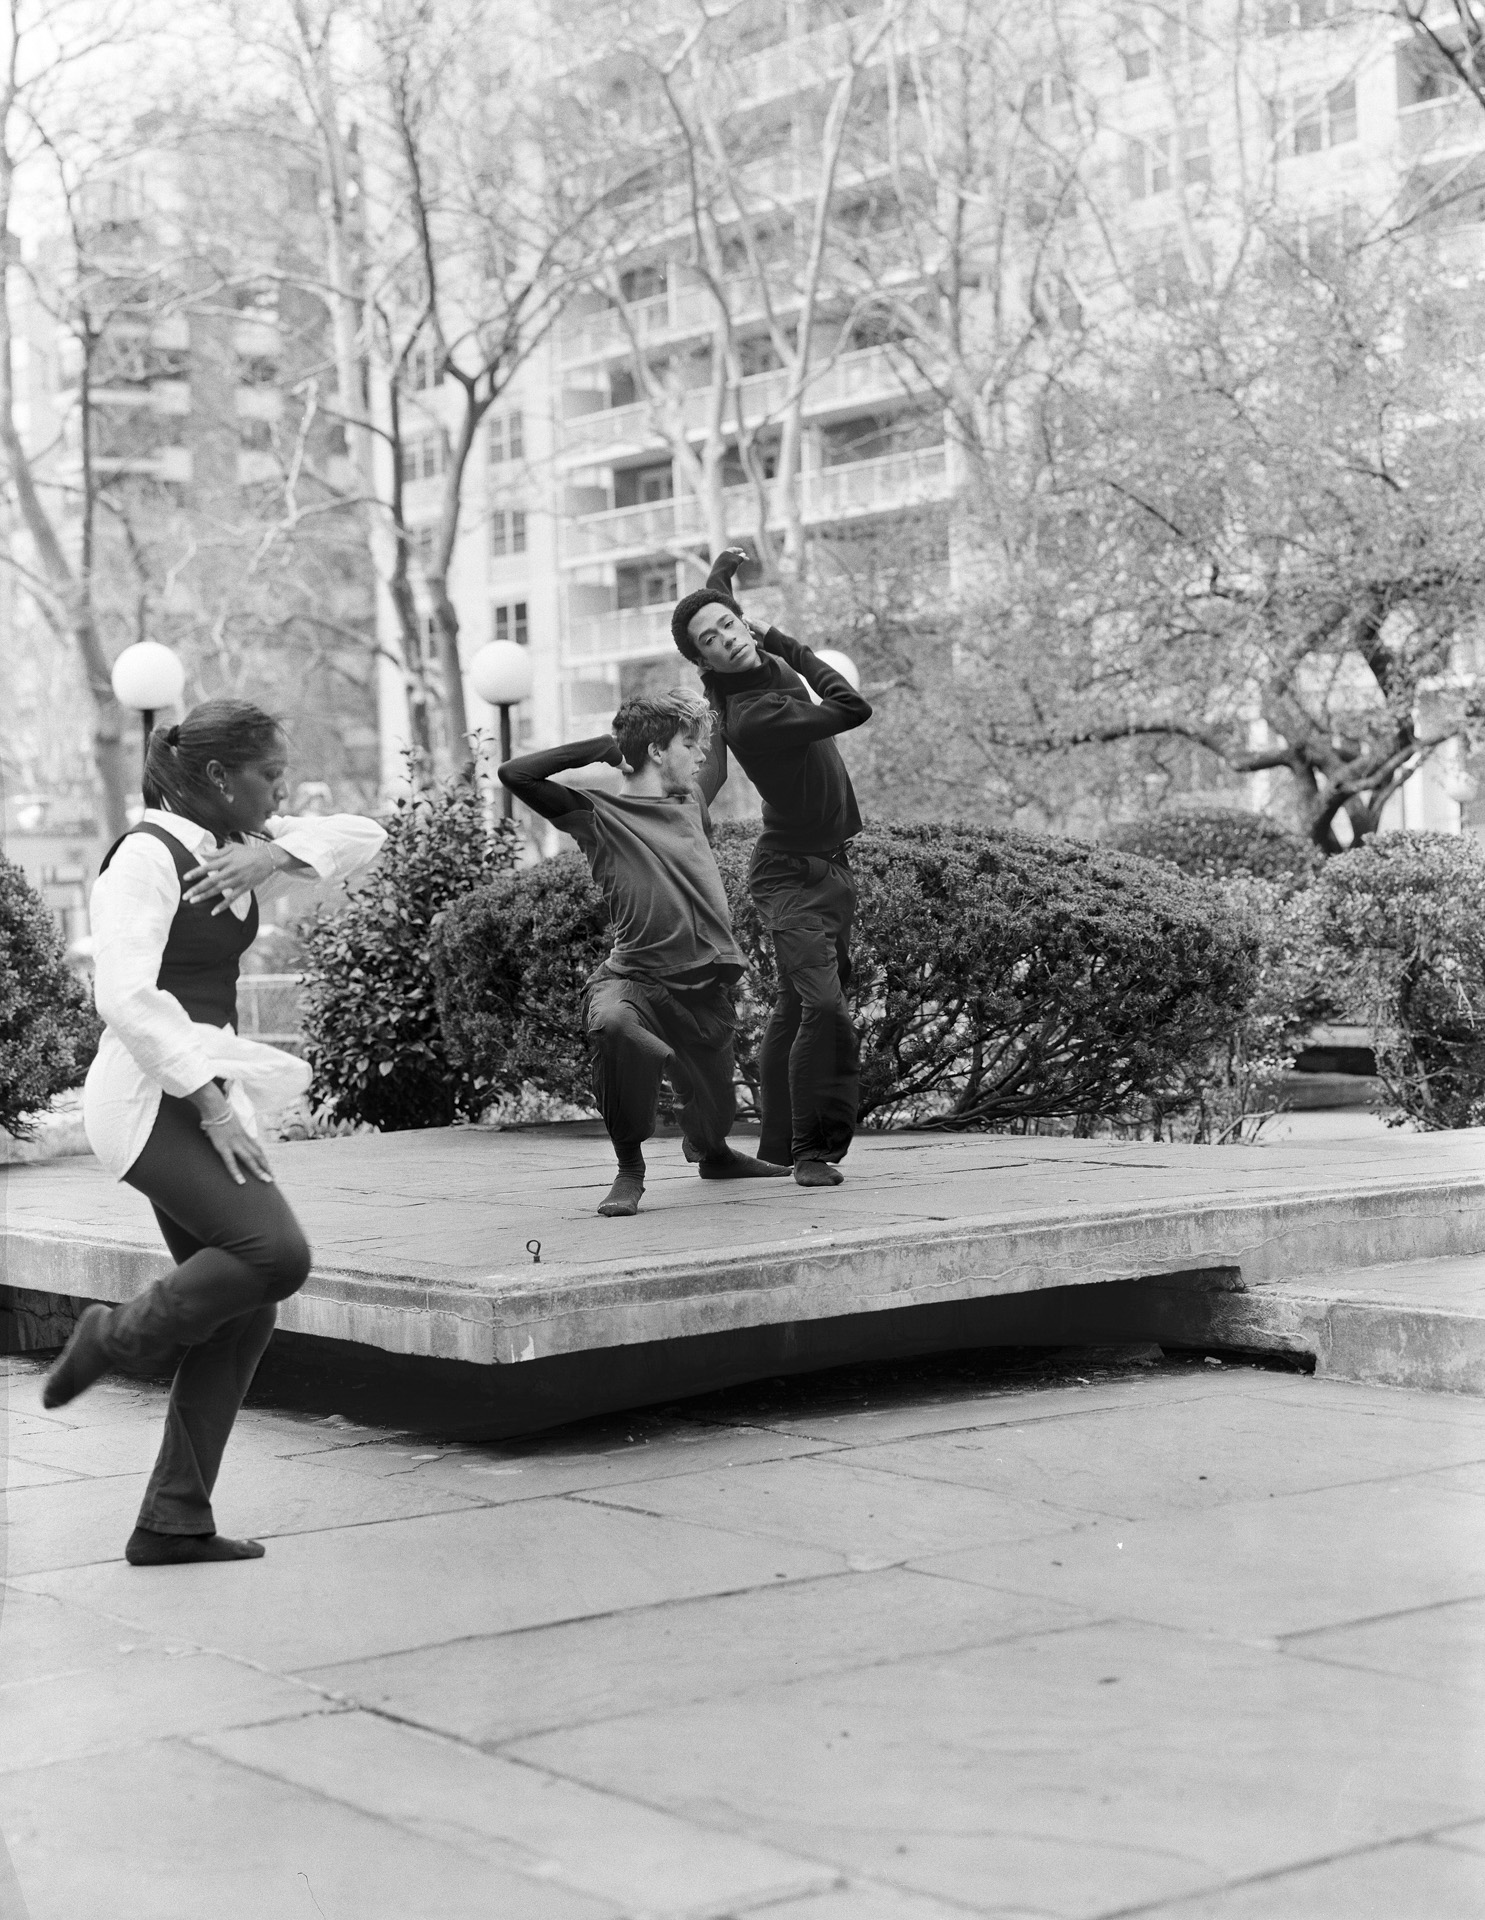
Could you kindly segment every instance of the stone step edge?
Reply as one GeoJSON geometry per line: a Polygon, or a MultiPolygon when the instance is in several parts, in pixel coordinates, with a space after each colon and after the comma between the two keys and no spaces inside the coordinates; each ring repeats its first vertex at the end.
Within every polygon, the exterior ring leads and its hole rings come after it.
{"type": "Polygon", "coordinates": [[[1163,1322],[1168,1344],[1209,1345],[1240,1350],[1283,1352],[1312,1356],[1318,1377],[1419,1390],[1485,1396],[1485,1312],[1433,1307],[1415,1302],[1271,1284],[1239,1292],[1170,1299],[1163,1322]]]}
{"type": "MultiPolygon", "coordinates": [[[[279,1312],[285,1329],[376,1346],[390,1352],[498,1364],[764,1326],[1062,1288],[1237,1268],[1247,1289],[1343,1270],[1485,1251],[1484,1175],[1302,1190],[1264,1199],[1245,1196],[1200,1208],[1188,1202],[1136,1203],[1049,1220],[1045,1215],[958,1222],[926,1233],[921,1225],[835,1234],[809,1245],[777,1244],[742,1255],[714,1252],[635,1264],[627,1269],[531,1267],[464,1280],[323,1268],[279,1312]]],[[[163,1250],[44,1230],[10,1229],[0,1236],[0,1284],[23,1293],[109,1300],[126,1298],[168,1267],[163,1250]]]]}

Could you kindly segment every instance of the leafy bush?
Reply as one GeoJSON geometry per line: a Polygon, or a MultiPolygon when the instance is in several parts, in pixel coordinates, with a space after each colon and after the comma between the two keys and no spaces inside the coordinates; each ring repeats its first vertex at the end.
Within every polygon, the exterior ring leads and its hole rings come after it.
{"type": "Polygon", "coordinates": [[[1195,1142],[1220,1143],[1254,1138],[1283,1103],[1282,1076],[1291,1068],[1308,1032],[1318,1023],[1344,1016],[1337,994],[1333,962],[1325,946],[1311,891],[1247,876],[1234,876],[1219,884],[1221,895],[1258,959],[1255,988],[1239,1020],[1216,1043],[1182,1063],[1173,1134],[1195,1142]]]}
{"type": "Polygon", "coordinates": [[[500,1095],[518,1098],[524,1085],[591,1108],[588,1059],[579,1019],[583,984],[611,947],[606,910],[582,855],[574,851],[497,878],[459,902],[444,917],[432,946],[431,961],[447,1050],[489,1103],[500,1095]]]}
{"type": "MultiPolygon", "coordinates": [[[[1049,1115],[1079,1120],[1164,1113],[1192,1099],[1188,1062],[1228,1042],[1257,987],[1256,939],[1215,890],[1155,864],[1081,843],[961,826],[883,824],[863,832],[852,853],[861,893],[854,945],[853,1010],[863,1037],[861,1116],[877,1126],[918,1123],[965,1128],[1025,1124],[1049,1115]]],[[[452,910],[438,931],[433,960],[449,1051],[491,1094],[515,1092],[523,1080],[566,1098],[587,1098],[587,1065],[577,1018],[582,982],[607,947],[601,903],[579,858],[571,856],[503,879],[452,910]]],[[[756,1096],[756,1048],[775,987],[773,958],[746,892],[746,869],[756,829],[738,825],[719,829],[717,850],[740,944],[753,969],[739,991],[738,1071],[756,1096]]]]}
{"type": "Polygon", "coordinates": [[[19,1139],[33,1131],[29,1117],[45,1109],[54,1095],[79,1085],[96,1050],[101,1027],[84,988],[66,967],[63,945],[53,918],[20,869],[0,854],[0,1129],[19,1139]]]}
{"type": "Polygon", "coordinates": [[[1310,841],[1264,816],[1237,809],[1184,807],[1117,827],[1104,844],[1149,859],[1165,859],[1195,877],[1217,881],[1233,878],[1254,878],[1287,887],[1307,884],[1321,865],[1321,855],[1310,841]]]}
{"type": "Polygon", "coordinates": [[[1383,835],[1329,861],[1315,888],[1316,910],[1327,941],[1356,1005],[1373,1026],[1378,1072],[1391,1105],[1390,1118],[1434,1130],[1485,1124],[1485,852],[1469,837],[1410,832],[1383,835]]]}
{"type": "Polygon", "coordinates": [[[306,1053],[314,1070],[313,1096],[329,1119],[362,1122],[389,1131],[445,1125],[478,1112],[484,1101],[468,1075],[449,1059],[439,1024],[429,963],[430,947],[441,917],[455,901],[514,866],[516,837],[505,821],[491,834],[481,798],[471,785],[457,780],[431,792],[400,800],[387,824],[388,840],[377,863],[340,909],[319,911],[303,928],[307,959],[304,976],[306,1053]]]}

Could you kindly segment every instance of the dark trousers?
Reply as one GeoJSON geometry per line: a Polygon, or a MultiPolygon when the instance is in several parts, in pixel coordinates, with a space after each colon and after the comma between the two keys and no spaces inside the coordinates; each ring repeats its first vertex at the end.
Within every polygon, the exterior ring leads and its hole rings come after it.
{"type": "Polygon", "coordinates": [[[730,992],[722,983],[681,991],[662,982],[618,976],[604,965],[588,980],[582,1012],[591,1061],[593,1092],[621,1163],[634,1158],[655,1129],[661,1076],[667,1073],[677,1096],[678,1116],[686,1142],[705,1160],[723,1155],[735,1112],[733,1041],[735,1018],[730,992]]]}
{"type": "Polygon", "coordinates": [[[304,1236],[278,1188],[250,1176],[238,1187],[202,1130],[192,1104],[165,1095],[148,1141],[124,1179],[149,1199],[176,1266],[169,1274],[111,1313],[107,1337],[111,1356],[123,1365],[159,1363],[184,1348],[174,1374],[162,1445],[140,1509],[138,1525],[161,1533],[214,1533],[211,1496],[228,1436],[274,1326],[277,1302],[297,1291],[309,1274],[311,1255],[304,1236]]]}
{"type": "Polygon", "coordinates": [[[751,861],[749,889],[764,929],[773,939],[779,990],[761,1043],[759,1060],[762,1106],[761,1159],[784,1163],[806,1159],[840,1160],[850,1147],[859,1101],[859,1042],[845,1005],[844,990],[850,979],[849,939],[857,898],[856,882],[842,854],[831,858],[781,853],[759,847],[751,861]]]}

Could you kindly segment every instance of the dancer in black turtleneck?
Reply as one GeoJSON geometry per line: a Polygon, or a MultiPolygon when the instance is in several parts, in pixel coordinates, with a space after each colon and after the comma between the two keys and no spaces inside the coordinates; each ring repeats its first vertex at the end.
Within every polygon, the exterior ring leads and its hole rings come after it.
{"type": "Polygon", "coordinates": [[[843,1178],[837,1165],[852,1139],[859,1096],[859,1046],[843,997],[850,976],[849,937],[857,893],[846,850],[861,824],[852,785],[833,738],[871,718],[870,704],[807,646],[772,627],[764,632],[745,620],[730,585],[746,555],[730,548],[717,558],[705,587],[681,600],[672,617],[672,635],[681,654],[699,667],[724,740],[762,795],[764,826],[749,869],[750,892],[775,949],[780,987],[759,1054],[763,1118],[760,1159],[793,1162],[796,1181],[805,1186],[835,1185],[843,1178]]]}

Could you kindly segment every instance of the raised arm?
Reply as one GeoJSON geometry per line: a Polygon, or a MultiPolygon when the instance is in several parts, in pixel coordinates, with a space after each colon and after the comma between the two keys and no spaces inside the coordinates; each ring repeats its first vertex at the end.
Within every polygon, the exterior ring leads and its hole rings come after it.
{"type": "Polygon", "coordinates": [[[756,729],[777,745],[789,741],[801,744],[838,735],[862,725],[871,717],[872,708],[843,676],[820,659],[811,648],[773,627],[760,636],[760,644],[798,673],[820,698],[820,705],[806,704],[782,690],[735,697],[729,714],[734,746],[740,751],[756,729]]]}
{"type": "Polygon", "coordinates": [[[580,790],[568,787],[551,778],[558,773],[593,764],[622,765],[622,756],[612,735],[608,734],[513,758],[500,766],[497,774],[502,784],[532,810],[562,828],[568,815],[593,812],[592,800],[580,790]]]}
{"type": "Polygon", "coordinates": [[[742,548],[729,547],[722,550],[715,558],[705,584],[706,589],[723,591],[735,597],[734,576],[747,563],[749,556],[742,548]]]}

